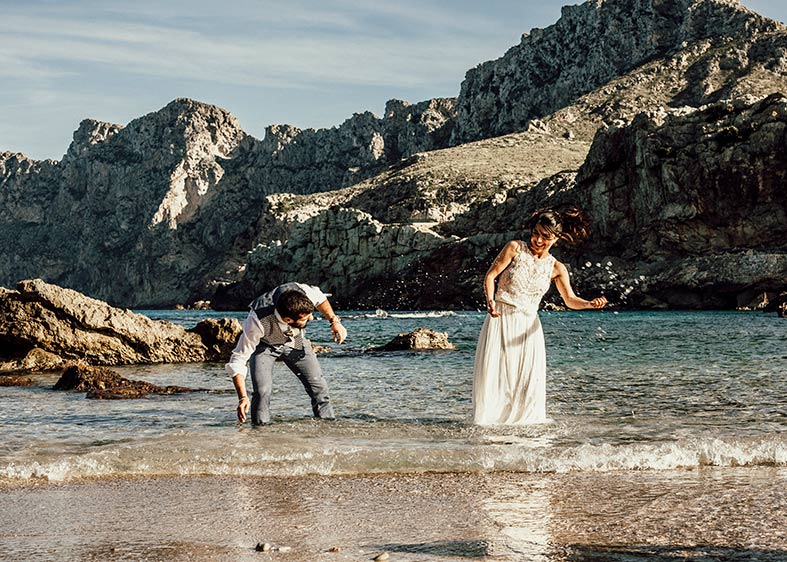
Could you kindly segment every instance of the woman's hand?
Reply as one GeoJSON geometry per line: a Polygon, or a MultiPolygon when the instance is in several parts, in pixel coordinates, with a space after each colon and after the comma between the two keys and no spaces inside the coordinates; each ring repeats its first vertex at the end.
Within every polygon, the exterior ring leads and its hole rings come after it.
{"type": "Polygon", "coordinates": [[[501,316],[501,312],[497,311],[495,307],[495,301],[491,299],[487,301],[487,311],[489,315],[495,318],[499,317],[501,316]]]}
{"type": "Polygon", "coordinates": [[[243,396],[239,401],[237,409],[237,414],[238,420],[243,424],[246,420],[246,415],[250,409],[250,402],[248,396],[243,396]]]}
{"type": "Polygon", "coordinates": [[[602,308],[607,305],[608,301],[607,301],[606,297],[603,296],[592,299],[593,300],[589,301],[591,309],[592,308],[598,309],[602,308]]]}

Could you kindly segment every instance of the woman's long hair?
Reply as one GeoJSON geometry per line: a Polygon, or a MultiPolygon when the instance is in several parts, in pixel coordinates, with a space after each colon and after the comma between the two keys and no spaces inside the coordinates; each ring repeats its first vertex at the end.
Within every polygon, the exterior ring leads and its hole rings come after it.
{"type": "Polygon", "coordinates": [[[539,224],[543,229],[557,238],[564,241],[572,246],[576,246],[589,237],[591,232],[590,228],[591,218],[587,213],[574,206],[569,206],[560,210],[549,208],[541,209],[533,213],[526,223],[526,227],[532,231],[539,224]]]}

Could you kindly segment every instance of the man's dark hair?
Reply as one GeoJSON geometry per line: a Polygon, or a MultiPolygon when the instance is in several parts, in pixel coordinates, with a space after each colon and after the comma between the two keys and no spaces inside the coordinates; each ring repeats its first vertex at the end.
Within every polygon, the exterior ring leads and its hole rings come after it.
{"type": "Polygon", "coordinates": [[[297,321],[302,315],[314,312],[314,306],[311,300],[303,292],[296,290],[288,290],[281,293],[278,298],[275,307],[282,318],[286,317],[297,321]]]}

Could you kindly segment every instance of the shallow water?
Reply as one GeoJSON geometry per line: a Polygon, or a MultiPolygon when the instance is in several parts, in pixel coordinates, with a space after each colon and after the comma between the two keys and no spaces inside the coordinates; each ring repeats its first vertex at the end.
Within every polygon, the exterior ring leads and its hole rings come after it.
{"type": "MultiPolygon", "coordinates": [[[[484,315],[476,312],[387,314],[373,311],[342,313],[350,337],[342,347],[330,342],[327,322],[318,319],[308,327],[312,341],[335,348],[320,359],[329,382],[338,420],[326,423],[309,419],[308,399],[297,380],[280,364],[274,373],[273,424],[261,429],[235,423],[235,396],[221,364],[152,365],[117,368],[126,377],[205,390],[198,393],[118,401],[86,400],[83,393],[53,392],[54,377],[39,377],[37,387],[0,389],[0,483],[10,484],[40,479],[55,481],[105,476],[366,474],[377,473],[509,471],[535,473],[659,470],[702,467],[787,466],[787,322],[770,314],[736,312],[541,312],[547,346],[547,409],[552,423],[521,428],[481,428],[469,424],[474,346],[484,315]],[[374,353],[367,349],[420,326],[447,332],[458,352],[374,353]]],[[[144,311],[149,316],[192,326],[200,319],[225,313],[182,311],[144,311]]]]}

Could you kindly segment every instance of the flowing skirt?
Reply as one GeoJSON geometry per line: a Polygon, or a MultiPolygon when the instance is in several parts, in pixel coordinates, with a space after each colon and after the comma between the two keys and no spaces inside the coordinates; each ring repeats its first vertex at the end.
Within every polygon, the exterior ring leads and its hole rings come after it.
{"type": "Polygon", "coordinates": [[[538,315],[534,312],[528,313],[507,304],[497,302],[496,307],[502,314],[497,319],[487,315],[479,336],[474,363],[473,388],[473,422],[480,425],[492,425],[496,424],[519,425],[547,422],[545,407],[546,355],[543,333],[538,315]]]}

